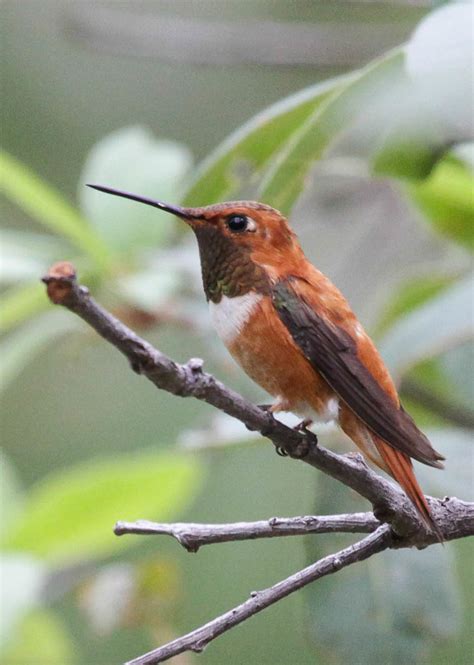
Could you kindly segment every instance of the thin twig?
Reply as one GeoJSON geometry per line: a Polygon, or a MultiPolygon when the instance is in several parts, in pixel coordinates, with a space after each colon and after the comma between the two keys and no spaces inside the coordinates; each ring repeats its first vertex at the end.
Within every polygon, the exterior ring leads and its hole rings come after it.
{"type": "Polygon", "coordinates": [[[235,541],[288,536],[297,536],[311,534],[334,533],[371,533],[381,524],[372,513],[354,513],[350,514],[315,516],[301,516],[289,518],[282,518],[274,517],[267,520],[226,524],[168,523],[157,523],[144,520],[133,522],[117,522],[114,531],[116,535],[136,534],[143,535],[167,535],[173,537],[188,551],[195,552],[203,545],[235,541]]]}
{"type": "MultiPolygon", "coordinates": [[[[288,518],[274,518],[252,522],[241,522],[226,524],[158,523],[142,520],[134,522],[117,522],[114,531],[119,536],[132,534],[145,535],[165,535],[173,537],[188,551],[195,552],[203,545],[235,541],[290,536],[329,533],[371,533],[381,524],[372,513],[352,513],[347,514],[320,516],[304,516],[288,518]]],[[[467,537],[474,534],[474,503],[448,497],[444,499],[431,500],[430,505],[445,541],[467,537]]],[[[413,541],[406,538],[398,538],[391,547],[404,548],[413,546],[413,541]]],[[[436,542],[427,537],[424,541],[417,539],[416,544],[421,547],[436,542]]]]}
{"type": "Polygon", "coordinates": [[[392,538],[390,527],[386,524],[379,526],[377,530],[360,541],[340,551],[325,557],[282,581],[264,590],[252,592],[247,600],[243,603],[199,628],[161,647],[130,661],[125,665],[155,665],[186,651],[200,652],[213,640],[230,629],[285,597],[320,578],[338,571],[354,563],[362,561],[377,553],[390,547],[392,538]]]}

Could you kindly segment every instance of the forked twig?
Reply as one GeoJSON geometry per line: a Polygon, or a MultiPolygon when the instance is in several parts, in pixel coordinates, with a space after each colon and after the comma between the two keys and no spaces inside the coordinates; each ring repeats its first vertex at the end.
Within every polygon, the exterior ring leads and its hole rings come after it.
{"type": "MultiPolygon", "coordinates": [[[[293,458],[298,459],[324,472],[353,489],[372,503],[375,515],[370,513],[319,517],[277,518],[258,522],[214,525],[196,524],[157,524],[149,522],[117,523],[115,531],[118,535],[135,533],[174,536],[188,551],[196,551],[201,545],[238,540],[324,532],[369,532],[368,536],[348,547],[324,558],[265,590],[252,592],[248,600],[192,632],[131,661],[127,665],[154,665],[186,651],[202,651],[207,644],[226,631],[309,583],[389,548],[424,547],[438,542],[437,538],[421,524],[409,501],[400,489],[370,469],[359,454],[337,455],[319,445],[314,433],[295,431],[278,421],[269,413],[254,405],[204,371],[200,359],[192,359],[183,365],[176,363],[140,337],[94,301],[85,287],[78,285],[73,265],[64,262],[54,265],[43,279],[47,286],[48,295],[53,303],[62,305],[78,315],[127,357],[133,369],[147,378],[157,387],[182,397],[195,397],[242,421],[251,430],[258,431],[293,458]],[[380,525],[379,518],[389,523],[380,525]]],[[[432,514],[446,541],[474,534],[474,504],[454,498],[436,499],[428,497],[432,514]]]]}

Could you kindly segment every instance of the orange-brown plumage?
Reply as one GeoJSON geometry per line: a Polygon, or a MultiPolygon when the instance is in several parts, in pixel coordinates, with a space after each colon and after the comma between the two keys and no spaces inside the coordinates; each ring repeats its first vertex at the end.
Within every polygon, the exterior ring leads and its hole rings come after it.
{"type": "Polygon", "coordinates": [[[409,497],[423,520],[436,531],[427,502],[414,474],[411,458],[439,468],[442,456],[433,449],[427,439],[401,407],[396,388],[376,348],[339,290],[306,259],[295,235],[282,215],[272,208],[260,203],[244,201],[218,204],[202,208],[179,208],[97,186],[100,190],[141,201],[180,216],[191,226],[198,240],[204,287],[216,328],[230,352],[250,377],[276,398],[273,411],[287,410],[311,419],[335,420],[367,457],[394,477],[409,497]]]}
{"type": "MultiPolygon", "coordinates": [[[[291,411],[302,416],[308,416],[305,403],[325,420],[326,404],[337,395],[326,381],[307,361],[278,317],[274,316],[272,301],[268,298],[261,302],[241,333],[229,347],[230,352],[250,377],[271,394],[279,397],[273,411],[291,411]]],[[[318,312],[330,321],[343,328],[357,339],[357,356],[398,407],[399,400],[396,388],[375,346],[360,324],[343,296],[333,284],[310,264],[293,262],[288,275],[301,278],[297,288],[318,312]]],[[[374,434],[345,403],[339,406],[339,426],[370,460],[391,475],[402,487],[412,501],[425,522],[432,523],[427,502],[414,474],[412,463],[408,455],[395,449],[374,434]]]]}
{"type": "Polygon", "coordinates": [[[274,411],[285,410],[304,415],[302,407],[307,401],[316,412],[323,412],[328,401],[335,394],[323,378],[314,370],[298,348],[283,324],[275,314],[270,297],[263,299],[256,307],[255,311],[234,341],[228,345],[229,351],[250,377],[272,395],[278,398],[274,411]]]}

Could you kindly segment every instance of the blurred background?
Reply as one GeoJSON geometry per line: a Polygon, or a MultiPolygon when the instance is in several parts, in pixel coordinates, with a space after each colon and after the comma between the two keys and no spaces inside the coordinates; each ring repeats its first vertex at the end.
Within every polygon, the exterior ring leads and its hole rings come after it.
{"type": "MultiPolygon", "coordinates": [[[[354,538],[340,535],[214,545],[192,557],[170,540],[112,536],[116,519],[224,522],[369,509],[366,502],[322,474],[274,454],[273,447],[204,404],[163,394],[131,371],[124,359],[71,314],[51,307],[38,280],[54,260],[71,259],[97,299],[175,360],[203,357],[206,369],[256,402],[269,399],[239,371],[211,329],[200,283],[197,249],[187,230],[164,214],[88,190],[83,183],[95,182],[170,201],[198,205],[236,198],[259,198],[289,214],[309,258],[341,288],[376,341],[401,388],[403,402],[447,459],[445,472],[416,468],[426,493],[473,500],[472,261],[473,234],[472,3],[413,1],[158,0],[76,1],[4,0],[0,7],[2,29],[1,284],[2,430],[0,652],[5,665],[110,665],[123,662],[202,623],[354,538]]],[[[176,663],[334,664],[472,663],[474,598],[471,542],[459,541],[417,552],[388,552],[304,590],[218,639],[200,656],[183,654],[176,663]]],[[[333,427],[318,428],[321,444],[346,452],[351,446],[333,427]]]]}

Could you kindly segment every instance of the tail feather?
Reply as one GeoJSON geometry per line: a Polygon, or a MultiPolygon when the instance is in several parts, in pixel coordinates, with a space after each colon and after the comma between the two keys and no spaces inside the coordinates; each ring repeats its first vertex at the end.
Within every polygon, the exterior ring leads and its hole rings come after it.
{"type": "Polygon", "coordinates": [[[400,485],[412,502],[419,516],[426,525],[437,537],[440,542],[444,541],[442,534],[433,518],[428,504],[414,473],[411,459],[405,454],[393,448],[378,437],[373,436],[374,443],[389,472],[400,485]]]}

